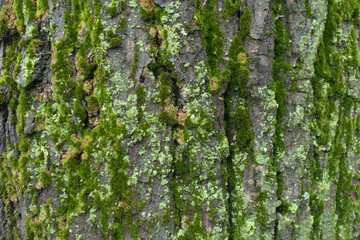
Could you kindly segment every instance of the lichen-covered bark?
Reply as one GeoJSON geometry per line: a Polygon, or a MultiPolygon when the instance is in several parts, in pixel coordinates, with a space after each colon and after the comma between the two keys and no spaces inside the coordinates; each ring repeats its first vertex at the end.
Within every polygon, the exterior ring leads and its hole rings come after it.
{"type": "Polygon", "coordinates": [[[0,3],[0,239],[358,239],[360,230],[358,190],[359,186],[359,66],[360,4],[354,0],[246,0],[197,0],[185,1],[139,0],[5,0],[0,3]]]}

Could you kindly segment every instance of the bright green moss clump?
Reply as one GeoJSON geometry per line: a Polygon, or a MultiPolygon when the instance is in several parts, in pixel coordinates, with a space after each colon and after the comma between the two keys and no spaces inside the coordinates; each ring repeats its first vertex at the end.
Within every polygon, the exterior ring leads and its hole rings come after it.
{"type": "Polygon", "coordinates": [[[231,0],[225,0],[225,11],[224,11],[226,16],[231,17],[238,11],[240,11],[241,1],[237,0],[233,3],[233,1],[231,0]]]}
{"type": "Polygon", "coordinates": [[[222,60],[223,48],[224,47],[223,34],[218,22],[219,22],[217,13],[215,10],[215,4],[217,0],[209,0],[206,5],[204,9],[200,6],[199,10],[195,17],[201,29],[201,34],[203,42],[202,43],[205,49],[207,55],[207,59],[209,72],[211,77],[214,76],[220,79],[220,67],[219,65],[222,60]]]}
{"type": "Polygon", "coordinates": [[[146,7],[143,5],[141,5],[139,9],[139,13],[142,20],[143,19],[147,25],[149,22],[150,24],[157,25],[161,25],[161,18],[165,13],[160,7],[156,7],[152,5],[146,7]]]}
{"type": "Polygon", "coordinates": [[[30,107],[30,95],[29,91],[25,89],[21,89],[20,92],[19,99],[19,103],[17,107],[17,112],[18,122],[16,127],[17,133],[17,134],[19,137],[23,137],[24,135],[24,126],[25,116],[27,112],[30,107]]]}
{"type": "Polygon", "coordinates": [[[17,18],[17,27],[19,31],[19,32],[23,32],[24,28],[25,20],[23,10],[23,0],[14,0],[14,8],[17,18]]]}
{"type": "Polygon", "coordinates": [[[250,147],[251,148],[253,143],[252,142],[253,139],[252,124],[250,109],[243,106],[244,105],[239,105],[237,109],[235,110],[234,114],[231,115],[230,121],[238,127],[238,133],[236,141],[235,141],[237,150],[238,149],[245,149],[250,147]]]}
{"type": "Polygon", "coordinates": [[[43,15],[49,8],[48,0],[37,0],[36,5],[37,13],[36,11],[36,16],[39,17],[43,15]]]}
{"type": "Polygon", "coordinates": [[[113,0],[110,5],[111,6],[107,8],[108,14],[109,12],[110,17],[112,17],[112,18],[118,15],[120,10],[121,11],[124,8],[126,3],[125,2],[124,0],[120,0],[120,3],[119,0],[113,0]]]}
{"type": "Polygon", "coordinates": [[[109,44],[110,48],[116,48],[121,46],[122,42],[122,37],[120,36],[116,36],[116,35],[113,30],[108,30],[106,33],[106,39],[109,40],[109,44]]]}
{"type": "Polygon", "coordinates": [[[36,10],[35,1],[33,0],[24,0],[25,10],[25,15],[29,21],[34,21],[36,18],[36,10]]]}
{"type": "Polygon", "coordinates": [[[159,114],[159,118],[160,122],[161,122],[168,125],[173,126],[176,124],[177,124],[177,120],[176,115],[174,111],[164,111],[159,114]]]}
{"type": "Polygon", "coordinates": [[[92,63],[90,64],[88,65],[90,66],[87,66],[84,72],[84,80],[91,79],[94,77],[94,74],[97,69],[97,67],[98,67],[96,63],[92,63]]]}

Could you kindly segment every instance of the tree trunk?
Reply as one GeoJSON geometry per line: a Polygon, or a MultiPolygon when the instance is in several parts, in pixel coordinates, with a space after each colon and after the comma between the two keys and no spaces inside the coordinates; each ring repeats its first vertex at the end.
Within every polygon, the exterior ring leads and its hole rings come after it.
{"type": "Polygon", "coordinates": [[[360,225],[360,201],[357,196],[360,180],[360,113],[360,65],[359,47],[360,23],[360,3],[356,0],[203,0],[174,1],[156,0],[0,0],[0,195],[0,239],[309,239],[359,239],[360,225]]]}

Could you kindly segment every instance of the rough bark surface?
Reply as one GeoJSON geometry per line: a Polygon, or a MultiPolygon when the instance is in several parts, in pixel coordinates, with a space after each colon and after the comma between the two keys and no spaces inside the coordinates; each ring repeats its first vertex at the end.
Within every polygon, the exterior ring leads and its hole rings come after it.
{"type": "Polygon", "coordinates": [[[360,180],[360,104],[360,65],[359,46],[360,24],[360,3],[356,0],[191,0],[185,1],[139,0],[0,0],[0,239],[360,239],[360,201],[357,196],[360,180]]]}

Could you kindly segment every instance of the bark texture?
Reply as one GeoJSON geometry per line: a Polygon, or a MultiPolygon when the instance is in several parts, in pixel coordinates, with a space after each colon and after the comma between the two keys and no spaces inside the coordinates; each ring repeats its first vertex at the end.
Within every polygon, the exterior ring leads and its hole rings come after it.
{"type": "Polygon", "coordinates": [[[360,4],[357,0],[192,0],[172,1],[157,0],[0,0],[0,239],[293,239],[360,239],[360,201],[357,196],[360,180],[360,103],[360,58],[359,54],[360,4]]]}

